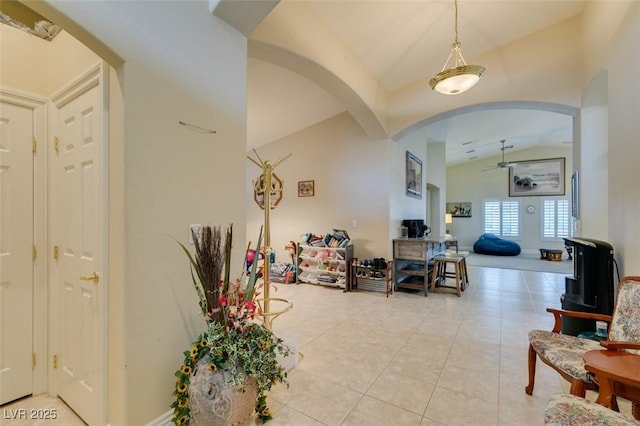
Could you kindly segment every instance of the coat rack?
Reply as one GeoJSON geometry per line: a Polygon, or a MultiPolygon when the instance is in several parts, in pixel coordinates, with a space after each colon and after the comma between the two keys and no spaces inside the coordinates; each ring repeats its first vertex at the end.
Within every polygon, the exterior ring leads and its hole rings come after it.
{"type": "Polygon", "coordinates": [[[271,199],[272,194],[276,195],[280,200],[282,197],[282,192],[284,185],[284,181],[278,178],[279,185],[273,186],[273,170],[281,163],[292,155],[291,153],[272,164],[269,160],[263,161],[254,148],[253,151],[257,160],[249,156],[246,157],[263,170],[262,174],[253,182],[254,193],[262,196],[264,208],[264,266],[263,270],[264,292],[264,298],[257,301],[262,302],[262,314],[266,328],[271,330],[273,320],[282,314],[288,311],[292,308],[292,303],[285,299],[270,297],[270,274],[271,254],[273,251],[270,245],[270,211],[277,206],[272,206],[271,199]],[[286,304],[285,308],[275,311],[271,311],[271,302],[280,302],[286,304]]]}

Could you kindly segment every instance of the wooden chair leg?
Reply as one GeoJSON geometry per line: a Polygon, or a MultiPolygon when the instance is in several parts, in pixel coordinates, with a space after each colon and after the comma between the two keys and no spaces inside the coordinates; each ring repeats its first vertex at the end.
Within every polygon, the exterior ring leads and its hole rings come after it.
{"type": "Polygon", "coordinates": [[[639,420],[640,420],[640,402],[632,402],[632,415],[634,419],[639,420]]]}
{"type": "Polygon", "coordinates": [[[439,262],[436,260],[433,267],[432,274],[431,287],[431,291],[433,292],[435,291],[436,283],[437,279],[438,281],[439,273],[439,262]]]}
{"type": "Polygon", "coordinates": [[[528,364],[529,382],[525,389],[526,394],[532,395],[534,387],[535,377],[536,364],[537,354],[534,349],[531,345],[529,345],[528,356],[528,364]]]}
{"type": "Polygon", "coordinates": [[[611,387],[611,382],[607,379],[599,379],[599,389],[598,396],[596,402],[608,408],[614,409],[614,404],[617,408],[617,401],[613,401],[613,395],[611,387]]]}
{"type": "MultiPolygon", "coordinates": [[[[619,407],[617,401],[617,399],[615,395],[612,395],[610,403],[610,409],[612,409],[614,411],[619,412],[619,407]]],[[[635,403],[632,403],[632,416],[633,414],[633,408],[635,403]]],[[[639,418],[635,417],[633,417],[637,419],[639,418]]]]}
{"type": "Polygon", "coordinates": [[[463,279],[462,280],[462,290],[464,291],[468,287],[469,283],[467,268],[466,263],[466,259],[462,257],[461,264],[461,270],[463,279]]]}
{"type": "Polygon", "coordinates": [[[586,383],[578,380],[574,380],[571,382],[570,393],[570,394],[584,398],[586,394],[586,383]]]}

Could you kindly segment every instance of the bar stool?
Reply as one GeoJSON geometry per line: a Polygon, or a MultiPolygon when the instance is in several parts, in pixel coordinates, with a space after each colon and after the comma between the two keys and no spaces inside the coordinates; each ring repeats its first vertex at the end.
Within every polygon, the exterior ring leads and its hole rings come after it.
{"type": "Polygon", "coordinates": [[[460,292],[465,290],[469,284],[468,275],[465,256],[451,253],[437,256],[434,259],[434,265],[432,274],[431,291],[435,293],[436,287],[455,289],[458,297],[462,296],[460,292]],[[455,279],[455,286],[450,285],[446,285],[447,278],[451,278],[455,279]],[[447,268],[449,264],[453,264],[453,271],[448,271],[447,268]]]}

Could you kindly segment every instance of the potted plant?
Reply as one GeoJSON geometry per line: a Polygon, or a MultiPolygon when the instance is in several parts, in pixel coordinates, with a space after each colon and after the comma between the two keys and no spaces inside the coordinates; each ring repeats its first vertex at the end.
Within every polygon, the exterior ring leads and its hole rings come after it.
{"type": "MultiPolygon", "coordinates": [[[[171,406],[174,410],[173,421],[176,425],[187,424],[191,421],[196,424],[240,424],[247,420],[253,410],[263,422],[272,418],[266,403],[266,392],[277,382],[286,383],[287,372],[277,361],[277,355],[289,356],[289,348],[260,321],[262,312],[256,298],[262,285],[258,285],[257,261],[253,263],[249,272],[244,270],[240,278],[230,282],[230,264],[232,240],[232,224],[227,229],[223,248],[220,228],[204,227],[200,235],[194,234],[195,254],[191,253],[186,246],[178,242],[189,259],[192,279],[207,328],[184,353],[184,362],[176,374],[175,399],[171,406]],[[243,411],[240,407],[248,405],[243,399],[249,399],[249,410],[243,411]]],[[[262,234],[261,230],[256,250],[260,247],[262,234]]]]}

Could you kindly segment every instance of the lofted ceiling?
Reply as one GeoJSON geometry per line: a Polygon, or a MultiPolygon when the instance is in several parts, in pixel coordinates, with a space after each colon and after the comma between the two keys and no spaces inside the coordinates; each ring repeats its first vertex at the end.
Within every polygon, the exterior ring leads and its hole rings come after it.
{"type": "MultiPolygon", "coordinates": [[[[448,55],[454,38],[454,1],[440,0],[304,0],[307,6],[361,61],[390,94],[421,81],[440,71],[448,55]]],[[[499,140],[504,139],[513,146],[512,152],[532,146],[571,146],[573,124],[571,117],[552,112],[516,109],[498,109],[471,112],[447,118],[418,129],[427,142],[446,142],[447,161],[449,165],[501,154],[499,140]]],[[[345,111],[346,107],[325,91],[302,76],[275,65],[251,58],[248,63],[248,149],[271,142],[345,111]]],[[[459,40],[462,44],[462,53],[469,64],[474,58],[500,48],[505,45],[576,16],[582,12],[586,0],[553,1],[541,0],[494,1],[482,0],[459,0],[458,9],[459,40]]],[[[275,9],[288,7],[288,3],[300,0],[281,0],[275,9]]]]}
{"type": "MultiPolygon", "coordinates": [[[[441,70],[455,37],[454,0],[264,0],[263,14],[301,4],[350,50],[378,80],[379,84],[391,94],[422,82],[441,70]]],[[[500,155],[500,139],[514,146],[506,155],[533,146],[571,146],[573,122],[570,116],[547,111],[503,108],[490,110],[481,110],[450,116],[413,130],[429,143],[445,143],[447,164],[451,165],[500,155]]],[[[274,141],[346,111],[347,107],[322,88],[301,75],[258,59],[248,58],[247,118],[247,148],[251,149],[274,141]]],[[[469,64],[475,58],[580,14],[587,0],[459,0],[458,9],[459,39],[462,43],[462,53],[469,64]]],[[[23,29],[33,33],[37,22],[48,23],[17,0],[1,0],[0,5],[4,24],[23,25],[23,29]]],[[[51,39],[60,29],[53,24],[38,28],[42,38],[51,39]]],[[[246,9],[241,9],[240,18],[246,20],[246,9]]],[[[239,5],[233,0],[226,0],[228,5],[239,5]]]]}

